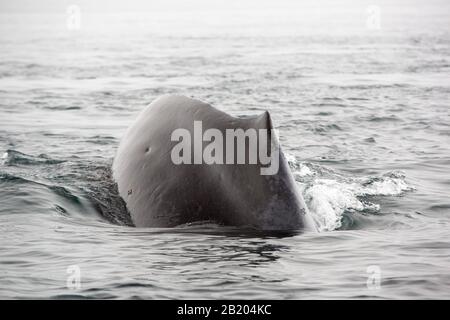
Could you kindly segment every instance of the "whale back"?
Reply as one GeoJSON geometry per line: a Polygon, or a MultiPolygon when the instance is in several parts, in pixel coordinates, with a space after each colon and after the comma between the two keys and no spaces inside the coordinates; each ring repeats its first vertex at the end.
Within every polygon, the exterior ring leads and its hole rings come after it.
{"type": "MultiPolygon", "coordinates": [[[[271,175],[261,175],[261,168],[265,167],[259,161],[255,164],[216,164],[175,164],[171,157],[173,148],[180,142],[170,139],[175,129],[182,128],[194,134],[194,121],[201,121],[203,132],[209,129],[217,129],[226,137],[226,129],[267,129],[267,144],[274,141],[272,121],[268,112],[249,118],[236,118],[214,108],[210,105],[197,100],[181,96],[163,96],[151,103],[138,117],[122,138],[113,163],[113,176],[118,186],[119,193],[125,202],[136,227],[171,227],[196,221],[213,220],[225,225],[242,226],[266,230],[280,230],[315,229],[281,149],[278,156],[279,164],[278,173],[271,175]]],[[[251,151],[246,143],[246,160],[251,151]]],[[[210,142],[202,142],[202,149],[210,142]]]]}

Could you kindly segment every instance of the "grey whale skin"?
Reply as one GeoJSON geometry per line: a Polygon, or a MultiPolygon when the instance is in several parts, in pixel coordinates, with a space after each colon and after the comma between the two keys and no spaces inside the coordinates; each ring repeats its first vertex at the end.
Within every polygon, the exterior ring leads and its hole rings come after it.
{"type": "MultiPolygon", "coordinates": [[[[174,227],[183,224],[207,220],[212,220],[224,225],[248,227],[259,230],[316,230],[314,224],[301,195],[298,191],[293,177],[281,149],[279,151],[279,169],[276,175],[260,175],[261,162],[254,164],[174,164],[171,159],[171,150],[180,141],[171,141],[171,133],[178,128],[186,128],[193,135],[194,121],[202,121],[203,132],[209,128],[217,128],[225,135],[225,129],[272,129],[272,121],[267,111],[261,115],[249,118],[236,118],[218,110],[206,103],[182,96],[166,95],[157,99],[141,112],[136,121],[129,127],[121,141],[113,163],[113,176],[121,196],[124,200],[135,227],[174,227]]],[[[270,130],[268,140],[270,144],[270,130]]]]}

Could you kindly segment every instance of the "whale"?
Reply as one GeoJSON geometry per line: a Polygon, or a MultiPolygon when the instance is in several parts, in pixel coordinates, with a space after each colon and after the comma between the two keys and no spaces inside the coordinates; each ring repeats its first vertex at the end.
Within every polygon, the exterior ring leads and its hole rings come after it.
{"type": "Polygon", "coordinates": [[[128,128],[121,139],[112,164],[112,175],[120,196],[124,201],[135,227],[149,228],[172,228],[182,225],[204,221],[213,221],[219,225],[241,227],[257,230],[267,230],[288,231],[293,230],[316,231],[314,222],[300,193],[278,140],[269,111],[256,116],[235,117],[217,109],[209,104],[199,100],[179,95],[165,95],[156,99],[145,108],[128,128]],[[260,143],[256,151],[250,148],[250,135],[229,148],[230,144],[219,140],[221,134],[226,137],[232,131],[237,132],[258,132],[257,139],[260,143]],[[276,163],[275,170],[265,170],[270,166],[265,162],[252,156],[264,149],[271,155],[271,160],[276,163]],[[214,152],[207,153],[208,147],[214,142],[218,142],[214,152]],[[191,141],[186,141],[184,134],[191,135],[191,141]],[[200,123],[205,134],[197,131],[200,123]],[[241,160],[247,160],[253,158],[253,162],[241,160]],[[206,137],[208,131],[213,133],[206,137]],[[201,158],[206,154],[211,156],[201,158]],[[174,160],[174,155],[180,156],[174,160]]]}

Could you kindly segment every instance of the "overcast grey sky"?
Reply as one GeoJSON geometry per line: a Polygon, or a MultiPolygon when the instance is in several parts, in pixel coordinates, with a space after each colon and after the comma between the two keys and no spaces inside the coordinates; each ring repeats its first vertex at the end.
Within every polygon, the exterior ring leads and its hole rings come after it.
{"type": "Polygon", "coordinates": [[[378,5],[382,7],[396,6],[400,6],[408,10],[415,10],[418,8],[425,8],[429,6],[435,6],[442,2],[443,10],[448,10],[447,0],[429,0],[425,1],[413,0],[346,0],[342,1],[322,0],[299,1],[293,0],[191,0],[187,1],[183,0],[0,0],[0,10],[2,13],[9,12],[64,12],[68,5],[74,4],[80,6],[86,12],[120,12],[127,11],[132,12],[155,11],[210,11],[233,10],[265,10],[269,11],[275,9],[290,10],[293,8],[298,8],[314,6],[320,6],[324,11],[329,7],[341,6],[344,7],[366,7],[369,5],[378,5]]]}

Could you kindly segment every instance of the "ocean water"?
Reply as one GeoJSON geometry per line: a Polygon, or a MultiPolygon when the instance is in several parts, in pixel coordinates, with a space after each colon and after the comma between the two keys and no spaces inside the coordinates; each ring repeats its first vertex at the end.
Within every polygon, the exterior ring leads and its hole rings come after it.
{"type": "Polygon", "coordinates": [[[201,299],[220,298],[265,299],[376,298],[387,299],[450,298],[450,82],[450,4],[445,1],[379,3],[380,24],[367,22],[374,9],[367,9],[369,2],[348,2],[339,8],[330,1],[301,6],[291,2],[202,5],[122,13],[116,8],[100,11],[81,6],[80,25],[69,25],[65,6],[46,12],[0,12],[0,298],[126,298],[201,299]],[[254,232],[209,223],[188,225],[172,229],[140,229],[131,227],[122,204],[107,177],[121,136],[137,115],[152,100],[165,93],[182,94],[200,99],[236,116],[270,111],[293,173],[318,228],[319,233],[281,234],[254,232]]]}

